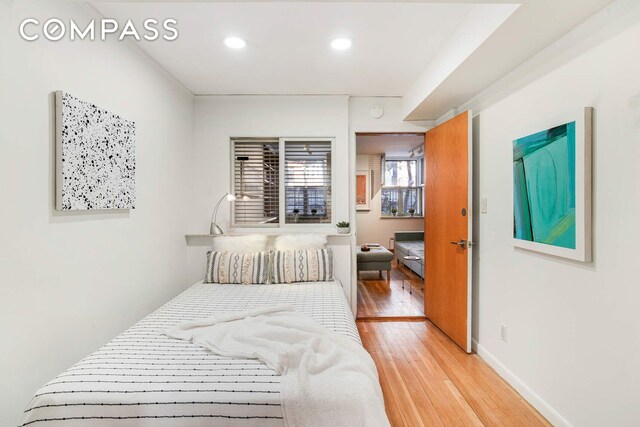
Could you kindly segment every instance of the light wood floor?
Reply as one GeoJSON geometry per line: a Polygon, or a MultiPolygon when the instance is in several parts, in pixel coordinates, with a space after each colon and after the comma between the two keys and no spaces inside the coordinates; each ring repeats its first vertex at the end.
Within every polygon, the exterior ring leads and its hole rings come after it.
{"type": "Polygon", "coordinates": [[[436,327],[428,321],[402,322],[357,321],[358,326],[365,348],[369,351],[377,365],[389,420],[393,426],[551,426],[548,422],[525,401],[478,356],[466,354],[450,340],[436,327]]]}
{"type": "Polygon", "coordinates": [[[390,282],[386,278],[386,271],[381,279],[378,272],[360,272],[360,278],[358,282],[358,317],[419,316],[424,316],[424,296],[422,279],[416,274],[402,266],[398,267],[394,259],[392,266],[390,282]],[[405,289],[402,288],[402,277],[410,278],[412,285],[412,293],[409,294],[408,279],[405,283],[405,289]]]}

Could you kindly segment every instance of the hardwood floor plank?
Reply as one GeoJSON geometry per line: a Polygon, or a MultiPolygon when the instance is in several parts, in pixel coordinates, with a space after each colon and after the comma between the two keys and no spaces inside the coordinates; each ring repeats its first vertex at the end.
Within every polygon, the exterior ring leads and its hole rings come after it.
{"type": "MultiPolygon", "coordinates": [[[[474,354],[471,358],[463,352],[450,345],[449,350],[453,354],[459,364],[460,362],[468,372],[475,377],[478,384],[485,390],[491,390],[494,396],[493,400],[503,412],[508,413],[510,419],[514,416],[524,425],[548,425],[546,424],[540,424],[541,417],[537,411],[531,411],[523,410],[525,405],[528,406],[527,402],[490,367],[478,356],[474,354]],[[480,359],[481,363],[469,363],[480,359]]],[[[442,334],[438,334],[437,337],[443,344],[449,345],[450,342],[447,337],[442,334]]]]}
{"type": "Polygon", "coordinates": [[[470,426],[484,426],[484,425],[478,416],[473,410],[468,403],[460,393],[456,386],[449,380],[444,381],[450,390],[453,395],[464,412],[466,416],[465,420],[463,425],[470,426]]]}
{"type": "Polygon", "coordinates": [[[358,322],[357,324],[365,347],[370,353],[378,368],[381,386],[385,397],[385,407],[392,426],[542,426],[551,425],[477,355],[465,353],[437,328],[429,322],[358,322]]]}
{"type": "MultiPolygon", "coordinates": [[[[447,425],[445,421],[442,417],[435,404],[439,398],[436,394],[430,393],[428,389],[425,389],[424,384],[420,381],[420,377],[425,375],[425,371],[418,367],[411,348],[415,346],[415,337],[410,329],[404,330],[398,329],[401,324],[395,323],[386,323],[382,327],[385,339],[395,350],[394,356],[396,357],[397,364],[404,377],[408,379],[410,386],[412,395],[414,399],[420,399],[418,407],[425,422],[429,425],[447,425]],[[413,334],[407,337],[407,332],[413,334]],[[420,398],[423,394],[425,399],[420,398]]],[[[436,379],[433,384],[437,383],[437,375],[433,375],[430,379],[436,379]]]]}
{"type": "Polygon", "coordinates": [[[394,392],[385,369],[384,368],[386,361],[381,353],[371,353],[374,361],[377,367],[382,391],[384,396],[385,408],[387,415],[392,426],[399,426],[397,427],[405,426],[405,424],[399,409],[400,407],[398,403],[394,392]]]}
{"type": "Polygon", "coordinates": [[[482,424],[476,414],[466,405],[461,404],[457,396],[448,385],[451,381],[433,359],[426,357],[428,352],[408,324],[393,324],[388,326],[387,336],[391,336],[391,339],[395,339],[396,347],[403,350],[409,364],[412,368],[413,374],[422,386],[424,392],[428,395],[431,402],[445,425],[465,426],[482,424]]]}
{"type": "Polygon", "coordinates": [[[402,266],[398,266],[393,262],[389,281],[385,278],[380,278],[378,272],[360,272],[358,283],[357,301],[358,307],[358,317],[401,316],[424,316],[424,295],[422,279],[416,274],[402,266]],[[413,291],[409,294],[409,280],[413,291]],[[405,288],[403,289],[403,278],[405,278],[405,288]]]}
{"type": "Polygon", "coordinates": [[[427,425],[461,425],[450,412],[437,408],[442,398],[439,394],[440,390],[436,391],[441,381],[434,369],[424,369],[420,364],[415,356],[416,338],[410,329],[401,330],[399,324],[387,323],[383,326],[385,338],[393,348],[397,350],[396,355],[401,372],[410,381],[412,397],[418,401],[418,406],[427,425]]]}
{"type": "Polygon", "coordinates": [[[410,394],[406,384],[407,379],[401,375],[397,365],[397,357],[396,350],[385,341],[384,336],[381,330],[381,324],[371,323],[370,327],[373,333],[370,335],[380,350],[377,354],[379,358],[384,374],[388,380],[393,394],[396,400],[396,404],[403,421],[406,426],[420,426],[424,425],[417,407],[410,394]]]}
{"type": "MultiPolygon", "coordinates": [[[[485,425],[491,426],[503,426],[510,425],[503,422],[507,418],[498,405],[494,402],[490,391],[480,386],[476,380],[468,374],[464,366],[456,361],[447,348],[433,334],[431,329],[438,329],[432,326],[430,329],[426,324],[422,324],[413,329],[421,329],[422,334],[417,334],[420,340],[429,342],[428,350],[449,378],[457,388],[485,425]]],[[[469,356],[456,346],[457,349],[467,357],[473,357],[473,355],[469,356]]]]}
{"type": "Polygon", "coordinates": [[[550,425],[530,405],[476,354],[468,355],[463,351],[430,322],[411,324],[421,340],[430,344],[432,353],[442,368],[484,423],[488,425],[525,425],[529,426],[544,425],[550,425]]]}
{"type": "Polygon", "coordinates": [[[388,356],[381,352],[378,356],[378,360],[377,365],[381,371],[380,372],[380,376],[387,382],[387,393],[383,390],[383,394],[385,394],[385,402],[388,395],[390,398],[389,404],[393,405],[395,414],[394,415],[395,420],[392,421],[390,416],[390,422],[394,425],[400,425],[413,426],[412,412],[411,409],[407,404],[407,399],[403,392],[400,381],[393,371],[391,366],[392,362],[388,356]]]}

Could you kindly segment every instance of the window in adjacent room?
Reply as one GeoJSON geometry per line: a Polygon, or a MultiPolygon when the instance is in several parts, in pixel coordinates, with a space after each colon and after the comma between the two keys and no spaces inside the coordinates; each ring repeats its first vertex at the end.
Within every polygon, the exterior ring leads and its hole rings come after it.
{"type": "Polygon", "coordinates": [[[233,206],[233,225],[240,227],[268,226],[328,224],[332,223],[332,139],[290,138],[232,139],[233,155],[233,191],[237,198],[233,206]]]}
{"type": "Polygon", "coordinates": [[[401,216],[406,216],[411,215],[411,209],[414,216],[422,216],[423,211],[422,200],[424,183],[422,167],[422,159],[410,159],[392,160],[386,159],[383,164],[384,182],[381,192],[381,216],[391,216],[395,214],[401,216]]]}

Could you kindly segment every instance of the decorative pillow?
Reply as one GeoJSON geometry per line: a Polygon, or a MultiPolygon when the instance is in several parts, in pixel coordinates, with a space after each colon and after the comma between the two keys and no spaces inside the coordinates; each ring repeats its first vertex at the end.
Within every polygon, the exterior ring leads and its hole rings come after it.
{"type": "Polygon", "coordinates": [[[323,249],[325,248],[327,241],[326,235],[318,234],[285,234],[278,237],[275,242],[275,250],[283,251],[296,250],[323,249]]]}
{"type": "Polygon", "coordinates": [[[207,267],[204,283],[239,284],[263,284],[267,283],[269,268],[269,252],[242,253],[209,251],[207,255],[207,267]]]}
{"type": "Polygon", "coordinates": [[[267,239],[267,235],[248,235],[244,236],[221,236],[213,238],[213,251],[220,252],[233,252],[237,253],[250,252],[259,252],[266,251],[267,239]]]}
{"type": "Polygon", "coordinates": [[[282,251],[276,251],[272,253],[271,268],[271,283],[315,282],[318,281],[329,281],[333,280],[333,261],[331,249],[312,249],[308,250],[282,251]]]}

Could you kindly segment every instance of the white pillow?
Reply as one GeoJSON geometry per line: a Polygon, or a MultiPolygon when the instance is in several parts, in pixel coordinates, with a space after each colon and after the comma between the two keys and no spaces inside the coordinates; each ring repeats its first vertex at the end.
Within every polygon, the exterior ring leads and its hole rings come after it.
{"type": "Polygon", "coordinates": [[[276,251],[271,253],[270,274],[270,283],[278,284],[282,283],[305,282],[333,281],[333,256],[332,249],[310,249],[306,250],[276,251]]]}
{"type": "Polygon", "coordinates": [[[216,252],[232,252],[236,253],[251,252],[262,252],[266,250],[267,239],[267,235],[248,235],[244,236],[221,236],[213,238],[213,250],[216,252]]]}
{"type": "MultiPolygon", "coordinates": [[[[204,283],[237,284],[266,284],[269,276],[269,252],[242,253],[224,252],[209,252],[207,255],[207,268],[204,283]]],[[[319,258],[324,261],[329,255],[319,258]]],[[[323,271],[320,272],[326,275],[332,273],[323,271]]],[[[316,268],[312,273],[320,269],[316,268]]],[[[320,278],[325,278],[321,274],[320,278]]]]}
{"type": "Polygon", "coordinates": [[[325,248],[327,241],[326,235],[318,234],[287,234],[277,237],[275,243],[275,250],[281,251],[296,250],[323,249],[325,248]]]}

